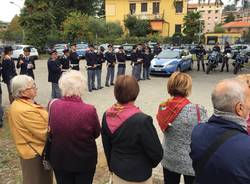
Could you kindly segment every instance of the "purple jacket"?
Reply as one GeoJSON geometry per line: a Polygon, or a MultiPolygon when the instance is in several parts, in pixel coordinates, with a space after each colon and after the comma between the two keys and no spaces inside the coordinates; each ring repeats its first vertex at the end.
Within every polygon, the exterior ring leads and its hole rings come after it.
{"type": "Polygon", "coordinates": [[[55,101],[51,106],[49,121],[50,127],[51,127],[52,141],[50,156],[50,161],[52,165],[53,169],[74,172],[80,172],[89,171],[95,169],[97,161],[97,148],[95,140],[100,134],[100,125],[96,110],[93,106],[85,103],[78,97],[62,97],[64,98],[55,101]]]}

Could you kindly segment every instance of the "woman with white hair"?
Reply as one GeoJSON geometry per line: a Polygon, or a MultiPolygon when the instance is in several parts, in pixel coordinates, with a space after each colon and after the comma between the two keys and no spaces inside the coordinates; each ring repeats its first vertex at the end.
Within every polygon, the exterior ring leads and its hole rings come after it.
{"type": "Polygon", "coordinates": [[[12,135],[13,135],[15,144],[20,157],[23,179],[24,184],[53,184],[52,175],[52,170],[48,171],[45,171],[42,164],[40,156],[41,156],[43,151],[46,139],[47,130],[48,126],[48,114],[46,110],[40,105],[35,102],[34,99],[37,95],[37,89],[34,80],[30,77],[26,75],[20,75],[14,77],[11,82],[11,87],[14,100],[10,107],[8,118],[12,135]]]}
{"type": "Polygon", "coordinates": [[[50,161],[55,173],[57,184],[90,184],[92,183],[97,161],[97,148],[95,140],[100,135],[100,126],[98,117],[94,106],[84,103],[82,99],[84,89],[86,85],[85,79],[79,71],[72,70],[68,72],[63,73],[59,81],[59,87],[62,93],[62,99],[52,100],[49,105],[50,112],[49,125],[51,130],[52,140],[50,151],[50,161]]]}

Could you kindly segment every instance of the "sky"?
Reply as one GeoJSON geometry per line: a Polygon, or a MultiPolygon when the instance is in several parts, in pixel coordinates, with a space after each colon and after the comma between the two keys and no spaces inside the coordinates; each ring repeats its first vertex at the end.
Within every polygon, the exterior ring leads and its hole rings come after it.
{"type": "MultiPolygon", "coordinates": [[[[22,8],[25,0],[0,0],[0,21],[9,22],[13,19],[12,18],[17,14],[18,16],[20,12],[20,8],[22,8]],[[11,4],[12,1],[15,4],[11,4]]],[[[230,4],[230,0],[222,0],[224,4],[230,4]]],[[[197,0],[191,0],[192,2],[197,0]]],[[[212,0],[209,1],[212,2],[212,0]]]]}

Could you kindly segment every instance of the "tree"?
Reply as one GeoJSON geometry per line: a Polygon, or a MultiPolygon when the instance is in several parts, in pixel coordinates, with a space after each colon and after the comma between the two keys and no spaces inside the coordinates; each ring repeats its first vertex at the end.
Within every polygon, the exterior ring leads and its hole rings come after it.
{"type": "Polygon", "coordinates": [[[100,38],[100,37],[102,38],[107,35],[106,28],[106,23],[104,19],[98,19],[93,17],[89,17],[89,21],[88,28],[89,26],[89,31],[92,32],[95,37],[100,38]]]}
{"type": "Polygon", "coordinates": [[[214,30],[215,33],[224,33],[225,32],[224,27],[223,29],[221,22],[220,24],[216,24],[214,30]]]}
{"type": "Polygon", "coordinates": [[[124,33],[123,32],[122,28],[119,23],[113,22],[110,22],[106,23],[106,29],[105,27],[106,33],[105,31],[106,35],[111,35],[116,38],[118,37],[122,37],[120,36],[124,33]]]}
{"type": "Polygon", "coordinates": [[[185,34],[186,38],[189,38],[189,43],[192,43],[193,40],[192,40],[197,34],[201,34],[203,30],[202,31],[203,25],[204,24],[200,19],[201,17],[200,12],[190,12],[184,17],[183,32],[185,34]]]}
{"type": "Polygon", "coordinates": [[[11,21],[6,31],[3,36],[3,39],[6,40],[11,41],[15,41],[20,43],[21,42],[23,38],[23,34],[22,27],[20,25],[19,21],[19,17],[16,15],[11,21]]]}
{"type": "Polygon", "coordinates": [[[140,20],[135,17],[136,16],[131,16],[129,15],[124,21],[125,26],[129,31],[130,36],[133,36],[144,37],[148,34],[152,32],[152,29],[149,21],[145,20],[140,20]]]}
{"type": "Polygon", "coordinates": [[[231,14],[227,14],[229,15],[226,17],[224,22],[226,23],[233,22],[235,19],[235,15],[234,17],[233,13],[229,13],[231,14]]]}
{"type": "Polygon", "coordinates": [[[232,11],[236,11],[236,7],[235,4],[231,4],[233,5],[226,5],[223,10],[223,12],[232,11]]]}
{"type": "Polygon", "coordinates": [[[97,12],[97,16],[100,18],[105,18],[105,0],[101,0],[100,5],[97,12]]]}

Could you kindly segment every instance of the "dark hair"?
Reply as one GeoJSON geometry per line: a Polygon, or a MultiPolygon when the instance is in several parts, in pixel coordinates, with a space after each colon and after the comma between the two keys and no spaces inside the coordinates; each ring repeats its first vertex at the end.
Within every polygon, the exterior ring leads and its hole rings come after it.
{"type": "Polygon", "coordinates": [[[125,104],[132,101],[135,101],[139,93],[139,86],[137,81],[133,76],[127,75],[121,75],[117,77],[117,79],[115,83],[114,92],[115,97],[118,103],[123,104],[125,104]]]}
{"type": "Polygon", "coordinates": [[[6,55],[10,53],[12,51],[13,51],[12,47],[11,46],[7,46],[5,47],[4,48],[4,55],[6,55]]]}
{"type": "Polygon", "coordinates": [[[31,52],[31,48],[30,47],[26,47],[22,49],[24,50],[22,51],[27,52],[31,52]]]}

